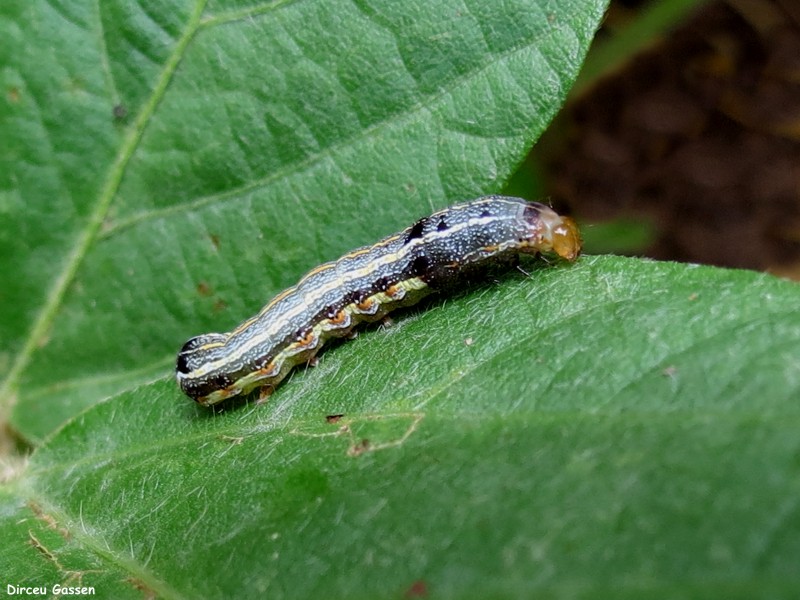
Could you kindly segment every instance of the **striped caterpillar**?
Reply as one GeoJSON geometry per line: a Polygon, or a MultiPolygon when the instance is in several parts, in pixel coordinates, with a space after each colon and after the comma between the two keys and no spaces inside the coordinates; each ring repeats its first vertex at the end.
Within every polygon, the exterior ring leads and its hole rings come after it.
{"type": "Polygon", "coordinates": [[[177,356],[176,376],[182,391],[202,405],[208,406],[262,387],[262,398],[267,397],[295,366],[312,360],[329,338],[347,336],[359,322],[377,321],[396,308],[413,304],[429,293],[443,288],[473,268],[520,254],[553,253],[571,262],[580,254],[581,240],[577,226],[571,218],[561,216],[545,205],[512,197],[488,196],[444,209],[420,220],[401,232],[387,237],[373,245],[359,248],[334,261],[320,265],[308,273],[294,286],[279,294],[255,316],[244,322],[230,333],[210,333],[188,339],[177,356]]]}

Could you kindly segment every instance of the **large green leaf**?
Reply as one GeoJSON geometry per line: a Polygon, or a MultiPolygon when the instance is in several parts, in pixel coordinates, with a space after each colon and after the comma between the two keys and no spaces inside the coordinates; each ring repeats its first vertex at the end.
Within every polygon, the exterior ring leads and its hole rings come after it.
{"type": "Polygon", "coordinates": [[[514,274],[495,284],[402,313],[392,329],[375,328],[325,354],[317,368],[297,371],[264,406],[246,405],[220,413],[200,409],[180,394],[170,373],[176,349],[190,334],[228,329],[317,262],[375,239],[444,204],[497,189],[564,99],[602,12],[603,2],[313,2],[96,2],[9,0],[0,9],[0,132],[0,277],[3,407],[15,406],[12,425],[39,448],[0,491],[0,568],[6,585],[92,585],[103,598],[516,597],[798,597],[800,438],[796,433],[800,382],[800,293],[795,285],[757,274],[606,257],[514,274]]]}
{"type": "Polygon", "coordinates": [[[232,327],[308,269],[359,244],[370,242],[441,206],[498,189],[555,112],[570,87],[605,6],[604,0],[513,0],[501,3],[455,0],[404,2],[389,0],[267,2],[162,0],[139,5],[128,1],[10,0],[0,8],[3,164],[0,170],[0,281],[4,379],[0,395],[6,407],[14,402],[13,426],[35,444],[71,416],[104,397],[160,376],[171,368],[177,348],[191,335],[232,327]]]}
{"type": "Polygon", "coordinates": [[[391,329],[374,329],[326,353],[317,368],[299,371],[262,406],[251,405],[213,415],[181,397],[170,377],[125,393],[82,413],[35,453],[26,473],[8,488],[0,526],[9,549],[0,567],[9,581],[50,584],[83,572],[83,584],[97,586],[101,597],[119,597],[119,587],[144,588],[167,598],[400,598],[424,593],[437,598],[537,597],[794,598],[800,591],[800,438],[797,434],[800,390],[800,321],[797,285],[753,273],[597,256],[568,266],[537,268],[467,294],[404,313],[391,329]],[[49,554],[29,543],[33,535],[49,554]]]}

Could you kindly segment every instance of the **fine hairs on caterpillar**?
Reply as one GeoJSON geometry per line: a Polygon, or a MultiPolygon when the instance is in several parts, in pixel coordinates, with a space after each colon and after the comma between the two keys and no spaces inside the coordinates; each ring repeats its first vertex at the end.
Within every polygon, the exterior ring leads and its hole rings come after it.
{"type": "Polygon", "coordinates": [[[335,261],[323,264],[310,271],[294,286],[280,293],[255,316],[245,321],[230,333],[209,333],[189,339],[177,355],[176,376],[182,391],[202,405],[209,406],[261,387],[264,398],[283,380],[293,367],[312,360],[329,338],[347,336],[359,323],[379,320],[394,309],[414,304],[429,293],[445,288],[467,270],[521,254],[551,253],[573,262],[581,251],[581,239],[576,223],[542,204],[509,197],[488,196],[452,206],[421,219],[406,229],[374,244],[356,249],[335,261]]]}

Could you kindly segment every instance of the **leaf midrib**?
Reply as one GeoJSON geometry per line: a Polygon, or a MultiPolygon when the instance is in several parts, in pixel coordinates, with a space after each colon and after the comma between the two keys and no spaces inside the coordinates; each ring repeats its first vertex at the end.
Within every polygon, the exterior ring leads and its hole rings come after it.
{"type": "Polygon", "coordinates": [[[16,401],[17,396],[14,392],[20,376],[42,341],[47,335],[68,291],[84,259],[95,241],[118,190],[128,164],[140,142],[145,129],[165,93],[170,82],[190,43],[198,29],[207,0],[197,0],[183,33],[165,64],[149,98],[145,103],[128,132],[106,177],[105,182],[85,225],[47,296],[43,305],[36,315],[31,328],[20,351],[16,356],[0,388],[0,410],[3,421],[7,420],[8,413],[16,401]]]}

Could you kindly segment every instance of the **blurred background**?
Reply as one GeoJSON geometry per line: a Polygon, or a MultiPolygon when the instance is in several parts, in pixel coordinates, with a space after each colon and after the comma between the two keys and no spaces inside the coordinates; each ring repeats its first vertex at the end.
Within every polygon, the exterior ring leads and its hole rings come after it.
{"type": "Polygon", "coordinates": [[[508,184],[506,193],[549,201],[554,207],[576,217],[583,227],[586,253],[613,253],[759,270],[800,281],[800,0],[738,0],[716,1],[683,0],[613,1],[579,79],[565,107],[508,184]]]}

